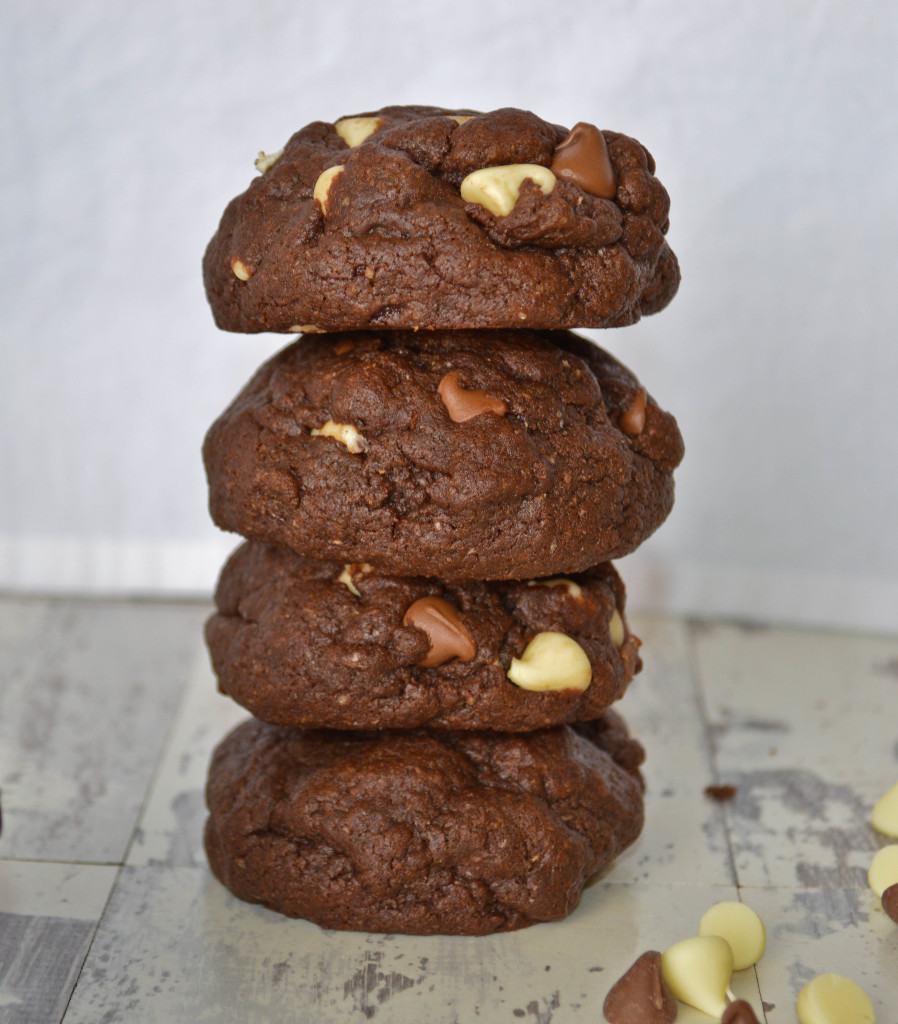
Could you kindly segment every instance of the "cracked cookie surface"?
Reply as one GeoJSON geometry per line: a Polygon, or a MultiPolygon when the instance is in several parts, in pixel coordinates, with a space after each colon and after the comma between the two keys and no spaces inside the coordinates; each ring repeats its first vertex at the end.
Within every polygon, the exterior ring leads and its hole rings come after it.
{"type": "Polygon", "coordinates": [[[249,542],[238,548],[223,570],[215,596],[217,611],[206,624],[206,638],[220,688],[254,715],[270,723],[298,727],[350,729],[440,728],[526,731],[569,722],[595,719],[622,695],[639,666],[639,642],[626,627],[623,583],[608,563],[573,577],[536,581],[448,584],[436,579],[387,576],[367,566],[312,561],[272,545],[249,542]],[[535,634],[556,631],[572,638],[588,654],[593,676],[585,690],[563,689],[537,692],[521,689],[506,676],[512,658],[519,658],[535,634]],[[449,657],[437,665],[423,666],[432,648],[428,632],[407,621],[407,611],[417,603],[436,596],[458,610],[460,626],[476,648],[472,658],[449,657]]]}
{"type": "Polygon", "coordinates": [[[220,527],[321,560],[370,563],[385,572],[457,580],[529,578],[582,571],[631,552],[662,523],[673,505],[673,471],[684,453],[675,418],[660,409],[629,370],[593,344],[566,332],[506,331],[366,332],[302,337],[266,363],[210,429],[204,447],[212,518],[220,527]],[[458,398],[483,400],[490,407],[464,420],[455,402],[458,398]]]}
{"type": "Polygon", "coordinates": [[[666,241],[669,201],[649,152],[634,138],[590,127],[607,156],[610,187],[603,196],[590,191],[589,175],[572,173],[552,160],[568,138],[567,130],[526,111],[508,108],[485,113],[396,106],[336,122],[314,122],[293,135],[281,153],[259,159],[260,176],[229,204],[203,258],[206,291],[218,327],[235,332],[295,332],[306,326],[328,331],[385,328],[611,327],[629,324],[664,307],[677,291],[680,269],[666,241]],[[465,179],[482,169],[522,166],[558,170],[548,193],[528,178],[516,185],[510,212],[502,216],[460,194],[465,179]]]}
{"type": "Polygon", "coordinates": [[[409,731],[373,733],[317,732],[286,729],[253,720],[240,725],[214,753],[207,788],[206,850],[213,873],[239,898],[329,928],[415,934],[488,934],[561,918],[576,908],[583,887],[637,838],[643,822],[641,746],[629,738],[620,718],[612,712],[595,722],[523,734],[409,731]]]}

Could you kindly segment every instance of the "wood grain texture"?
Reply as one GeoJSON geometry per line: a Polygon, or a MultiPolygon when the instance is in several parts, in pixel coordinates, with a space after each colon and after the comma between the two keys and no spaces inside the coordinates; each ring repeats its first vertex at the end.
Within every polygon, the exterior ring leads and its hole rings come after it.
{"type": "MultiPolygon", "coordinates": [[[[693,935],[704,909],[721,899],[741,898],[760,913],[768,929],[768,949],[757,970],[738,973],[732,986],[768,1024],[791,1019],[798,990],[813,974],[844,972],[867,989],[881,1021],[898,1021],[898,932],[865,884],[872,851],[885,842],[867,824],[872,802],[898,778],[893,708],[898,691],[898,640],[637,617],[646,665],[620,706],[633,732],[647,748],[647,829],[565,921],[485,938],[387,936],[325,931],[234,900],[207,872],[200,842],[205,774],[212,747],[245,712],[217,693],[199,637],[207,606],[0,600],[0,771],[5,813],[0,849],[0,1024],[188,1021],[243,1024],[284,1020],[448,1024],[506,1020],[526,1024],[595,1024],[607,989],[641,952],[693,935]],[[703,795],[708,784],[732,784],[735,798],[721,803],[703,795]]],[[[677,1024],[699,1024],[709,1018],[681,1005],[677,1024]]]]}
{"type": "Polygon", "coordinates": [[[63,1013],[88,949],[96,922],[52,917],[32,917],[0,912],[0,1024],[39,1024],[58,1021],[63,1013]]]}
{"type": "MultiPolygon", "coordinates": [[[[704,885],[616,884],[609,878],[587,890],[579,908],[566,920],[519,931],[477,938],[445,936],[424,937],[327,931],[237,901],[202,869],[156,866],[125,868],[65,1018],[67,1024],[145,1024],[167,1020],[226,1021],[254,1024],[291,1020],[331,1024],[372,1021],[384,1024],[469,1024],[476,1020],[595,1024],[601,1017],[601,1004],[610,985],[646,947],[673,944],[692,924],[692,911],[722,898],[735,898],[736,888],[704,885]]],[[[761,1008],[753,971],[736,978],[734,991],[761,1008]]],[[[684,1007],[678,1024],[699,1024],[708,1018],[684,1007]]]]}
{"type": "Polygon", "coordinates": [[[898,642],[880,638],[718,625],[695,629],[696,666],[707,704],[715,767],[721,781],[735,786],[736,798],[723,805],[740,885],[866,890],[869,861],[882,841],[869,824],[871,805],[898,779],[898,642]]]}
{"type": "Polygon", "coordinates": [[[200,630],[205,611],[202,606],[104,602],[36,601],[17,605],[6,600],[2,606],[0,637],[0,780],[4,821],[0,849],[2,857],[119,864],[123,859],[163,741],[180,698],[191,657],[200,647],[200,630]]]}

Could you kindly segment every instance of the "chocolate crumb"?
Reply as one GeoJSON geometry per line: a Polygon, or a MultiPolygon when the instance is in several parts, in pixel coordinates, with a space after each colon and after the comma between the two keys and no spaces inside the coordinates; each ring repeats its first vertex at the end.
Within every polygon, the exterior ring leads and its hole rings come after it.
{"type": "Polygon", "coordinates": [[[734,799],[737,793],[736,787],[729,784],[723,785],[710,785],[704,788],[704,794],[711,799],[722,802],[728,801],[734,799]]]}

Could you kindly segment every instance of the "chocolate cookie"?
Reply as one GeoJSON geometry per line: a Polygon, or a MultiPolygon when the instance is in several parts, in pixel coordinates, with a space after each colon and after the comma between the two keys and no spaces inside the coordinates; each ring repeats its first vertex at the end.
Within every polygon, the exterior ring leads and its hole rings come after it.
{"type": "Polygon", "coordinates": [[[525,735],[421,731],[358,733],[290,730],[251,720],[238,727],[214,752],[207,789],[206,849],[213,872],[237,897],[328,928],[421,934],[487,934],[560,918],[574,910],[584,886],[635,840],[642,826],[641,746],[628,738],[620,719],[612,714],[577,729],[565,725],[525,735]]]}
{"type": "Polygon", "coordinates": [[[370,563],[389,573],[459,579],[529,578],[581,571],[632,551],[663,522],[673,503],[672,471],[684,453],[675,419],[660,409],[628,370],[595,346],[567,332],[510,331],[369,332],[301,338],[266,363],[209,431],[204,448],[212,517],[219,526],[250,538],[288,546],[298,553],[323,560],[370,563]]]}
{"type": "Polygon", "coordinates": [[[639,666],[639,640],[630,634],[623,619],[624,585],[608,563],[573,577],[521,582],[474,582],[450,584],[433,579],[391,577],[365,566],[311,561],[274,546],[250,542],[239,547],[222,571],[215,598],[218,611],[206,624],[206,638],[221,690],[262,720],[279,725],[336,729],[435,728],[525,731],[573,721],[595,719],[623,693],[639,666]],[[514,659],[519,662],[536,636],[550,633],[571,639],[586,655],[586,669],[576,688],[558,674],[558,652],[523,660],[533,671],[507,675],[514,659]]]}
{"type": "Polygon", "coordinates": [[[636,140],[582,123],[571,131],[511,107],[488,113],[396,106],[330,123],[314,122],[294,135],[281,152],[258,158],[259,177],[229,205],[203,259],[206,290],[218,327],[235,332],[338,330],[389,328],[608,327],[629,324],[669,303],[680,282],[676,259],[666,243],[669,201],[648,151],[636,140]]]}

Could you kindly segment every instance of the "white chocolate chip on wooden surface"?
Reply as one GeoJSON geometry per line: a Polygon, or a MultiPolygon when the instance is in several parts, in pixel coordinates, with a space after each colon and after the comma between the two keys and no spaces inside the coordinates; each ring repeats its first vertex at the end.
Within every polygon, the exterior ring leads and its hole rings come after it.
{"type": "Polygon", "coordinates": [[[806,984],[800,992],[797,1001],[797,1014],[801,1024],[875,1024],[875,1011],[866,993],[854,981],[839,975],[830,973],[819,975],[806,984]]]}
{"type": "Polygon", "coordinates": [[[871,889],[881,898],[886,889],[894,884],[898,884],[898,844],[892,844],[882,848],[874,855],[868,871],[868,882],[871,889]]]}
{"type": "Polygon", "coordinates": [[[701,918],[698,930],[700,936],[712,935],[723,938],[730,944],[734,959],[734,970],[744,970],[758,962],[766,949],[766,930],[762,920],[757,913],[745,904],[737,901],[722,901],[709,908],[701,918]]]}
{"type": "Polygon", "coordinates": [[[874,805],[871,816],[871,825],[880,833],[893,838],[898,838],[898,781],[874,805]]]}
{"type": "Polygon", "coordinates": [[[677,999],[719,1020],[726,1008],[733,968],[733,954],[729,943],[720,937],[707,935],[689,938],[675,944],[662,954],[662,975],[677,999]]]}

